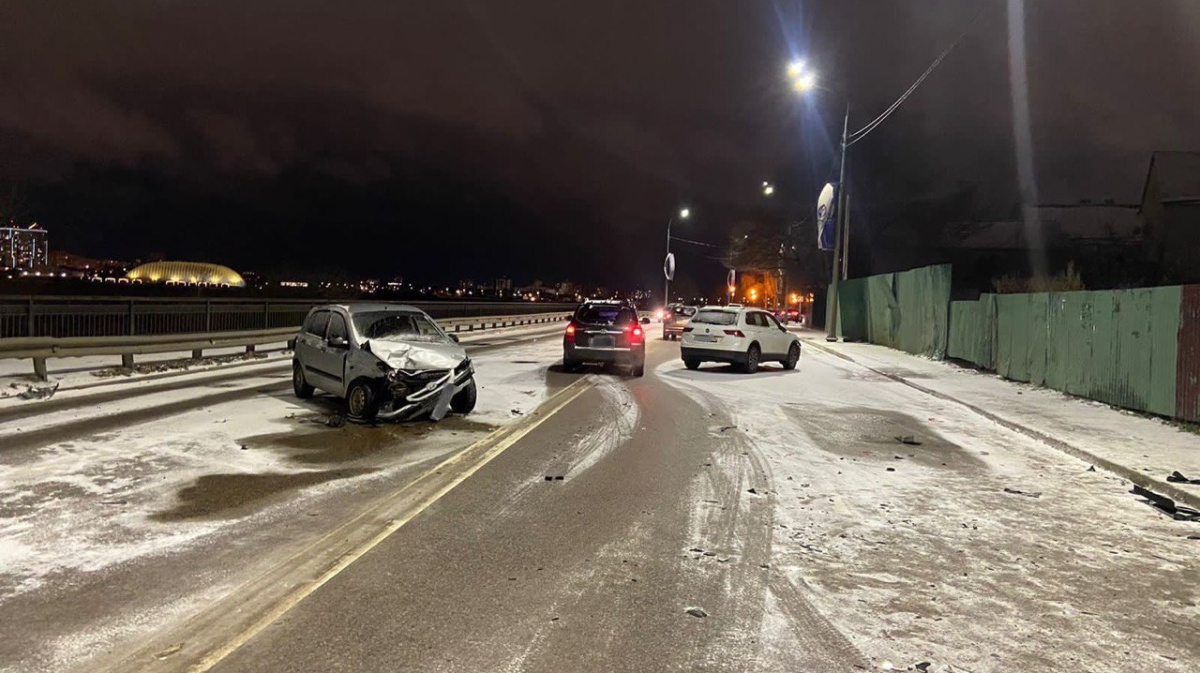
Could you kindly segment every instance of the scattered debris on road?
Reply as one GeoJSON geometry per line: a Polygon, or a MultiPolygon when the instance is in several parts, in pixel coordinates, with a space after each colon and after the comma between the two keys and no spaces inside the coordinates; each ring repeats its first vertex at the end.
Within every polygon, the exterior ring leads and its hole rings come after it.
{"type": "Polygon", "coordinates": [[[510,410],[510,413],[515,416],[523,415],[522,411],[514,408],[510,410]]]}
{"type": "Polygon", "coordinates": [[[1040,498],[1043,492],[1024,491],[1014,488],[1006,487],[1002,490],[1006,493],[1025,496],[1032,498],[1040,498]]]}
{"type": "Polygon", "coordinates": [[[694,617],[700,618],[704,618],[708,617],[708,613],[703,609],[699,607],[689,607],[684,611],[688,614],[694,617]]]}
{"type": "Polygon", "coordinates": [[[160,660],[165,659],[181,651],[183,647],[183,643],[177,643],[155,654],[155,657],[160,660]]]}
{"type": "Polygon", "coordinates": [[[1189,484],[1192,485],[1200,485],[1200,479],[1189,479],[1180,472],[1178,471],[1174,471],[1166,478],[1168,482],[1189,484]]]}
{"type": "Polygon", "coordinates": [[[1148,504],[1180,521],[1200,521],[1200,511],[1184,506],[1177,505],[1173,499],[1152,492],[1135,484],[1130,492],[1145,499],[1148,504]]]}
{"type": "Polygon", "coordinates": [[[897,470],[893,467],[887,467],[885,471],[894,472],[897,470]]]}
{"type": "Polygon", "coordinates": [[[41,400],[48,399],[55,394],[59,387],[59,383],[56,383],[51,386],[45,386],[37,387],[31,386],[24,391],[18,394],[19,398],[25,400],[41,400]]]}
{"type": "Polygon", "coordinates": [[[332,414],[324,419],[324,424],[329,427],[334,428],[338,428],[343,427],[346,423],[346,417],[341,414],[332,414]]]}
{"type": "Polygon", "coordinates": [[[903,444],[913,446],[919,446],[923,444],[912,435],[905,435],[903,436],[896,436],[895,440],[903,444]]]}

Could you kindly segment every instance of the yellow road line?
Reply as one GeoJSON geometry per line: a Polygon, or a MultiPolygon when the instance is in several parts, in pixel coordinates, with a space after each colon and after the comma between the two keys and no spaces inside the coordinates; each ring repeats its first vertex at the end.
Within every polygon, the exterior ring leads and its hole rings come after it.
{"type": "Polygon", "coordinates": [[[590,376],[577,381],[558,393],[552,406],[539,412],[540,416],[526,425],[502,429],[454,455],[425,473],[395,495],[400,495],[414,485],[463,460],[467,454],[495,439],[496,434],[509,432],[461,473],[423,500],[407,514],[394,520],[373,537],[356,549],[340,557],[339,561],[312,581],[303,585],[288,595],[266,614],[219,648],[209,653],[199,662],[188,669],[192,673],[205,673],[294,608],[304,600],[390,536],[488,463],[520,440],[593,386],[590,376]]]}

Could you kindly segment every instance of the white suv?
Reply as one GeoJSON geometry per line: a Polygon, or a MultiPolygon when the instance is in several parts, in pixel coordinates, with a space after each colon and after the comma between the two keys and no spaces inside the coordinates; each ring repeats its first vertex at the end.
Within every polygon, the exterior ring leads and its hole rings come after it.
{"type": "Polygon", "coordinates": [[[769,313],[758,308],[731,307],[701,307],[683,331],[681,346],[681,356],[688,369],[697,369],[703,361],[712,361],[738,364],[748,373],[754,373],[762,361],[779,361],[787,370],[795,369],[800,356],[801,346],[798,336],[790,332],[769,313]]]}

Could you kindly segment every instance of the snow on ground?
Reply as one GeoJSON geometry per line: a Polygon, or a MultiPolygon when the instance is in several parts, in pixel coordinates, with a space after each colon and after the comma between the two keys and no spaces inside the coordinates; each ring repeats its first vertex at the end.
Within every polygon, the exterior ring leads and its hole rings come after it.
{"type": "Polygon", "coordinates": [[[535,409],[548,397],[549,391],[546,384],[546,375],[549,367],[559,361],[561,353],[559,349],[547,346],[546,341],[529,341],[471,356],[476,369],[477,405],[470,417],[474,421],[499,425],[511,422],[535,409]]]}
{"type": "Polygon", "coordinates": [[[547,397],[546,369],[557,360],[557,349],[547,349],[544,342],[486,351],[475,357],[479,394],[476,412],[464,418],[450,417],[439,424],[423,423],[327,428],[322,422],[340,407],[335,399],[324,394],[305,402],[292,398],[288,372],[252,373],[235,382],[207,385],[52,412],[0,425],[0,436],[44,430],[121,412],[147,412],[144,421],[96,433],[82,426],[77,437],[0,455],[0,600],[31,591],[63,573],[98,571],[145,556],[177,551],[248,516],[261,514],[265,503],[292,502],[352,486],[358,480],[394,478],[401,469],[459,446],[496,426],[510,423],[535,410],[547,397]],[[155,407],[195,399],[195,409],[156,417],[155,407]],[[228,402],[206,403],[204,397],[229,394],[228,402]],[[391,448],[414,446],[422,450],[395,452],[391,448]]]}
{"type": "Polygon", "coordinates": [[[1104,403],[1075,397],[1050,389],[1007,381],[995,375],[911,355],[871,344],[840,343],[827,346],[877,370],[904,378],[924,387],[971,403],[1010,422],[1034,426],[1041,431],[1082,450],[1120,465],[1133,468],[1159,480],[1176,470],[1191,478],[1200,478],[1200,434],[1187,431],[1160,419],[1116,409],[1104,403]]]}
{"type": "MultiPolygon", "coordinates": [[[[1129,495],[1123,481],[965,409],[808,347],[796,373],[773,368],[751,377],[713,366],[691,373],[675,360],[658,367],[656,374],[695,398],[713,397],[734,419],[738,431],[766,461],[775,508],[772,572],[783,572],[857,648],[880,667],[887,660],[902,669],[924,660],[972,671],[1191,671],[1200,654],[1200,560],[1189,534],[1200,533],[1200,525],[1171,521],[1129,495]]],[[[1110,410],[1096,410],[1122,420],[1126,415],[1110,410]]]]}

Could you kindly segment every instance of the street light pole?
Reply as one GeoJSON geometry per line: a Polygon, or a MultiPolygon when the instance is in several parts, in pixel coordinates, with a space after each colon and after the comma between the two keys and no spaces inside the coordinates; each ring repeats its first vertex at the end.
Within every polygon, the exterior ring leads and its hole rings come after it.
{"type": "Polygon", "coordinates": [[[838,283],[843,271],[841,258],[844,253],[843,249],[848,243],[845,239],[843,227],[845,223],[844,212],[847,201],[845,180],[848,133],[850,106],[847,101],[841,145],[838,191],[838,203],[836,211],[835,240],[831,279],[829,290],[828,301],[830,307],[826,341],[837,341],[838,297],[838,283]]]}
{"type": "MultiPolygon", "coordinates": [[[[668,221],[666,239],[666,256],[664,259],[664,275],[665,279],[664,290],[664,300],[663,305],[664,309],[669,303],[669,288],[671,279],[667,274],[665,269],[666,261],[670,256],[671,228],[676,215],[672,215],[668,221]]],[[[690,216],[690,209],[683,208],[678,211],[678,216],[681,220],[686,219],[690,216]]]]}
{"type": "Polygon", "coordinates": [[[666,259],[669,259],[670,254],[671,230],[671,226],[674,219],[674,214],[668,219],[666,245],[666,256],[664,259],[664,275],[665,279],[664,292],[664,300],[663,305],[664,311],[669,302],[669,294],[670,278],[665,271],[666,259]]]}

